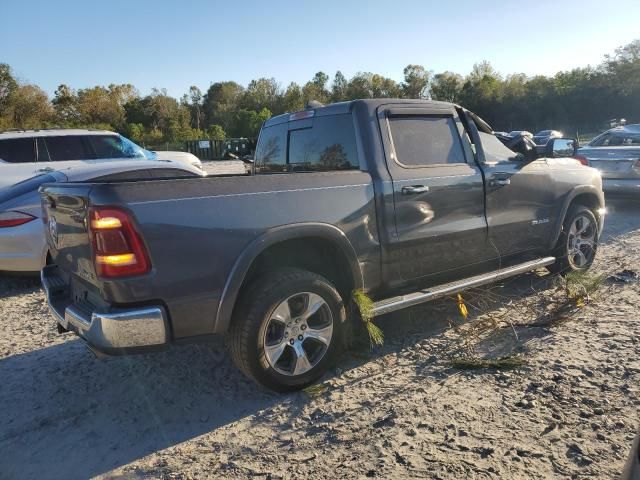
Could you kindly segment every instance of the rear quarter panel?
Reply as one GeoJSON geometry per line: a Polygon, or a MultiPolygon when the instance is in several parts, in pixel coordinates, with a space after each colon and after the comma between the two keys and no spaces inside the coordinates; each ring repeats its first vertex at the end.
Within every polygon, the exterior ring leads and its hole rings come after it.
{"type": "Polygon", "coordinates": [[[134,215],[150,254],[153,270],[150,275],[115,282],[103,281],[100,287],[105,299],[117,304],[144,303],[160,299],[166,305],[171,315],[174,338],[220,333],[216,326],[216,313],[227,279],[239,256],[249,244],[273,228],[311,222],[333,225],[343,231],[357,253],[359,266],[364,270],[379,269],[379,248],[371,176],[365,172],[348,172],[295,173],[239,177],[178,180],[106,185],[96,184],[91,193],[91,205],[125,205],[134,215]]]}

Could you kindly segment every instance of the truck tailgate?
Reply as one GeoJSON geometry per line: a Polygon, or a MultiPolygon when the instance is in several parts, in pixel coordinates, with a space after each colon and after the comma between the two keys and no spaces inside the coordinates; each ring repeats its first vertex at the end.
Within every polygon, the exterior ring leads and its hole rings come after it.
{"type": "Polygon", "coordinates": [[[47,224],[45,229],[47,241],[52,259],[65,273],[70,274],[97,286],[97,279],[95,269],[92,261],[91,246],[88,225],[88,217],[89,195],[92,185],[75,184],[53,185],[44,185],[41,189],[41,196],[47,224]]]}

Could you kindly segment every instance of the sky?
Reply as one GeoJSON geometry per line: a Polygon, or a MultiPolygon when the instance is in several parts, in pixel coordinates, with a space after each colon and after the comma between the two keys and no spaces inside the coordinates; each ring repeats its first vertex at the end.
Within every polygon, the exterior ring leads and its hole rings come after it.
{"type": "Polygon", "coordinates": [[[535,2],[450,0],[431,1],[425,0],[326,0],[313,2],[301,0],[221,1],[207,0],[111,0],[104,2],[69,0],[0,0],[0,63],[8,63],[20,81],[37,84],[51,95],[62,82],[76,89],[113,83],[132,83],[145,95],[154,87],[167,89],[168,93],[179,98],[193,84],[205,91],[212,82],[234,80],[244,85],[258,77],[274,77],[284,88],[291,80],[303,84],[320,70],[332,77],[338,69],[348,78],[359,72],[373,72],[401,81],[404,66],[417,63],[437,73],[446,70],[466,75],[475,63],[486,59],[502,74],[517,73],[554,75],[557,71],[601,63],[604,55],[640,36],[640,0],[618,0],[614,3],[595,0],[539,0],[535,2]]]}

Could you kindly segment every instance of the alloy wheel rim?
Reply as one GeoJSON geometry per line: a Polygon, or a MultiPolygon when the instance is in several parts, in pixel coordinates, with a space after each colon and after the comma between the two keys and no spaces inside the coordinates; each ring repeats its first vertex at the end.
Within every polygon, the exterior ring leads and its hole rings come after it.
{"type": "Polygon", "coordinates": [[[297,376],[305,374],[317,365],[325,356],[333,336],[333,315],[327,303],[320,295],[310,292],[302,292],[290,296],[276,306],[269,316],[262,340],[266,362],[278,373],[289,376],[297,376]]]}
{"type": "Polygon", "coordinates": [[[591,218],[586,215],[580,215],[573,220],[569,230],[567,243],[568,255],[568,259],[573,268],[582,269],[588,266],[591,262],[595,254],[596,246],[596,236],[597,230],[595,225],[591,218]]]}

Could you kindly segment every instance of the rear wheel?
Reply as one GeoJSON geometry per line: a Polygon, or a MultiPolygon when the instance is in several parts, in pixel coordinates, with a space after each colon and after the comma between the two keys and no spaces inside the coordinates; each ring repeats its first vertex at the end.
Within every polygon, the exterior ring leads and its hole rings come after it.
{"type": "Polygon", "coordinates": [[[562,231],[555,250],[555,254],[557,259],[556,263],[547,268],[553,273],[565,274],[574,271],[585,271],[590,268],[595,258],[599,239],[599,229],[597,219],[591,210],[581,205],[574,205],[569,208],[564,222],[562,231]]]}
{"type": "Polygon", "coordinates": [[[266,274],[255,280],[250,288],[241,296],[230,328],[228,341],[234,363],[248,376],[267,387],[279,391],[296,390],[311,384],[323,375],[333,360],[339,346],[346,316],[342,300],[335,288],[328,280],[311,272],[293,269],[281,269],[266,274]]]}

